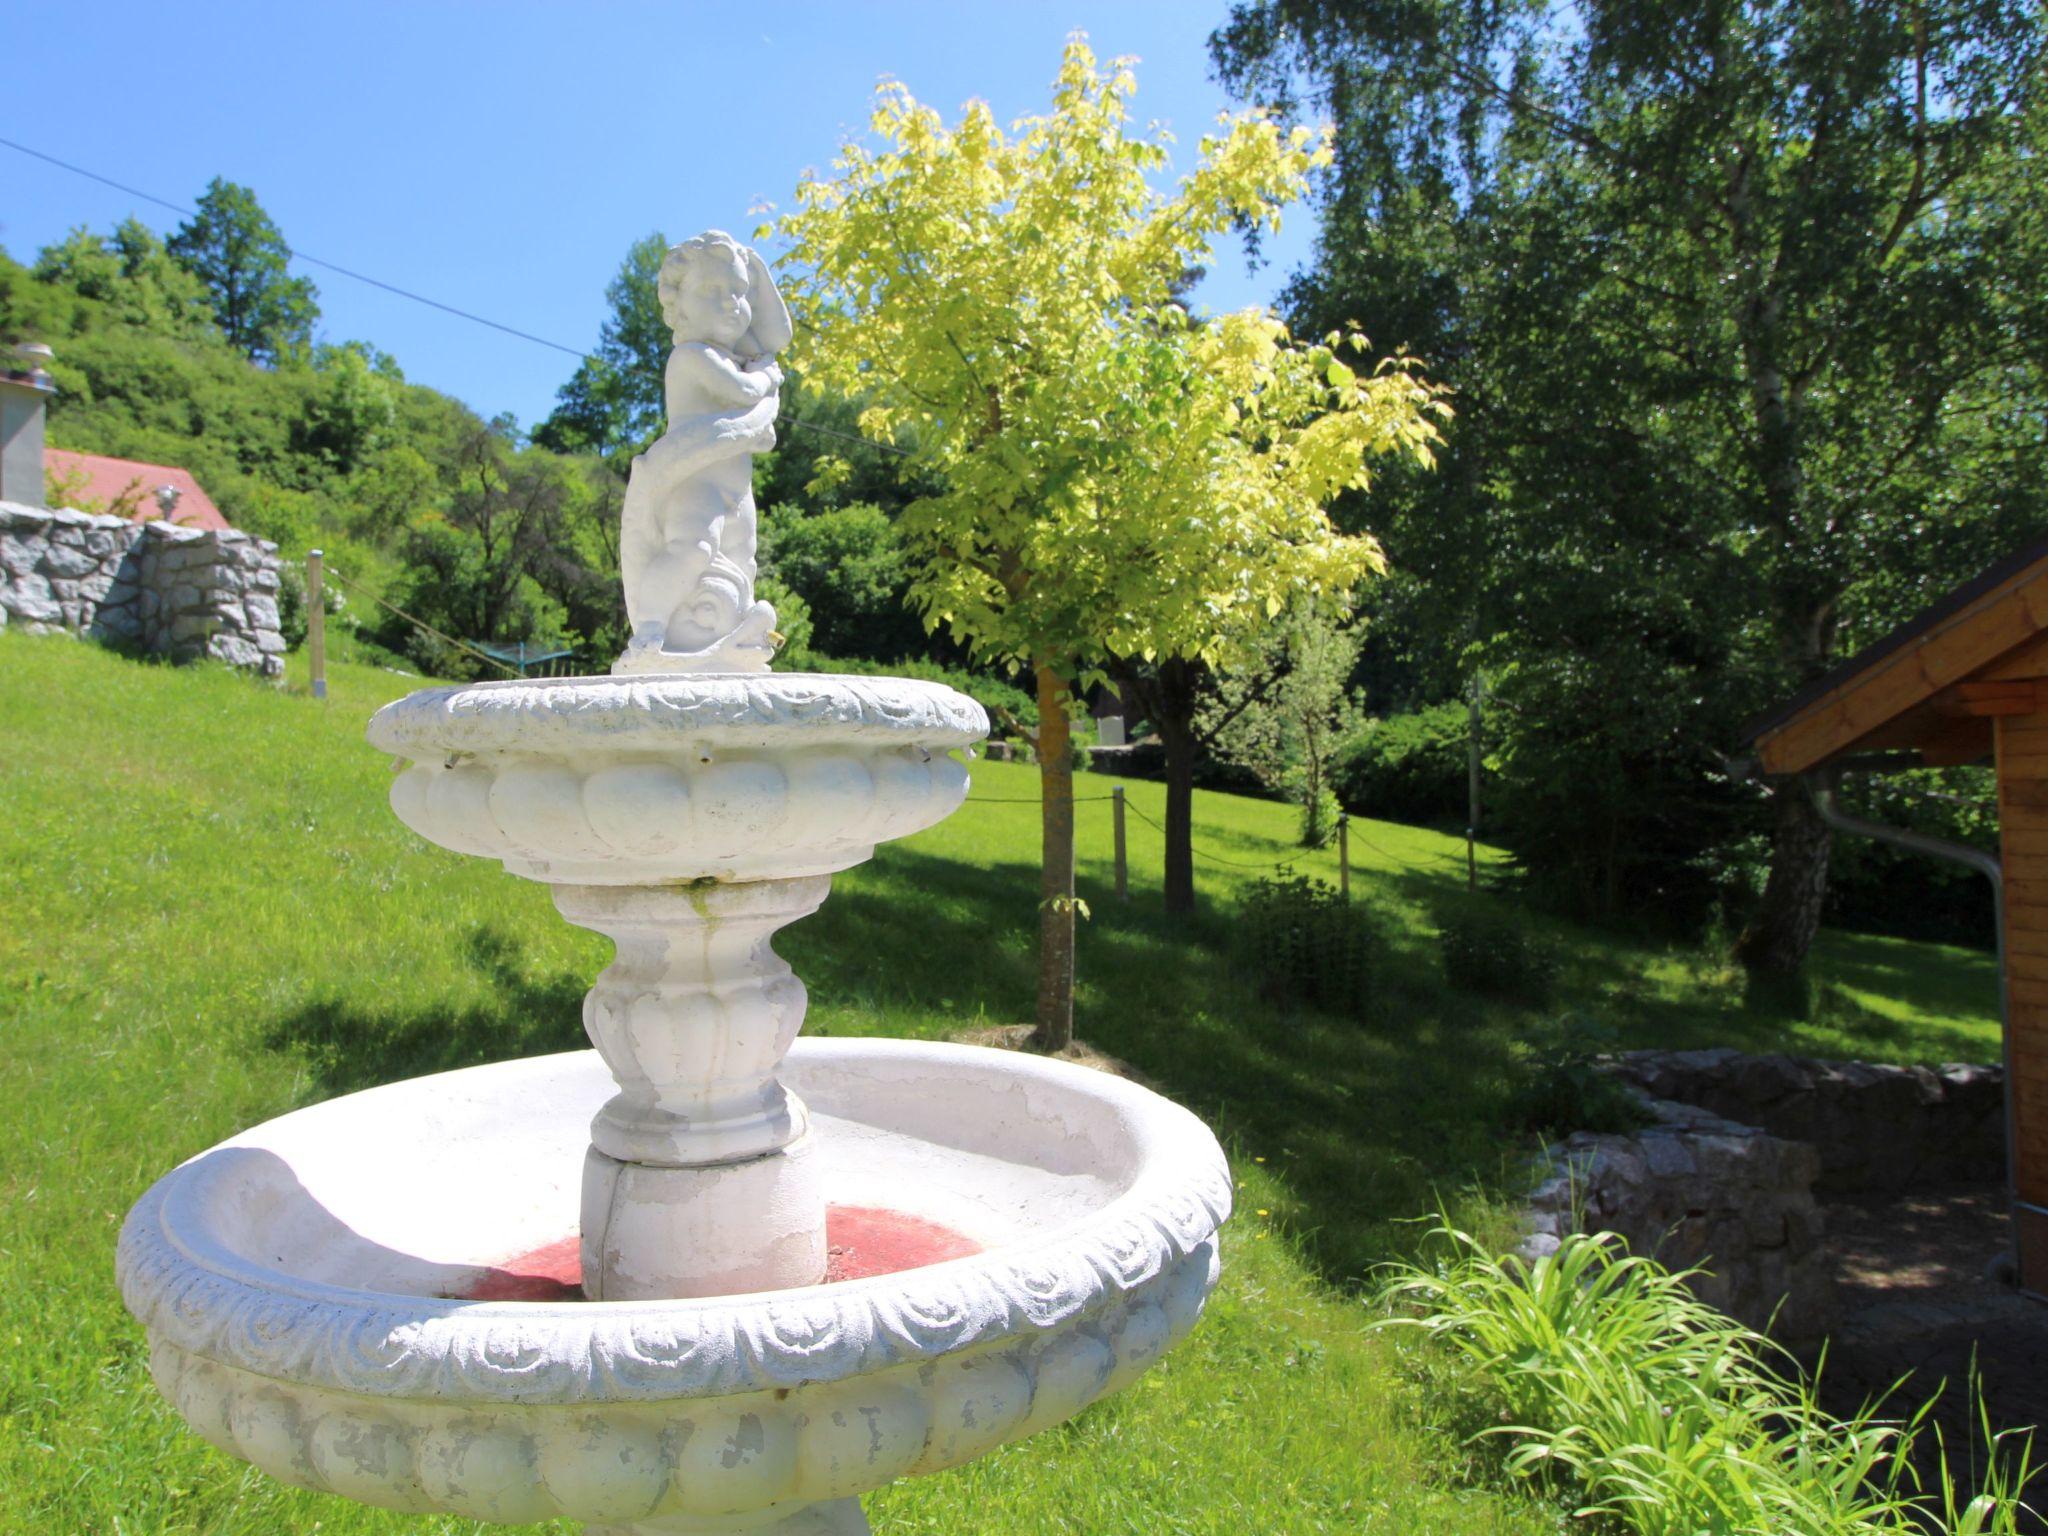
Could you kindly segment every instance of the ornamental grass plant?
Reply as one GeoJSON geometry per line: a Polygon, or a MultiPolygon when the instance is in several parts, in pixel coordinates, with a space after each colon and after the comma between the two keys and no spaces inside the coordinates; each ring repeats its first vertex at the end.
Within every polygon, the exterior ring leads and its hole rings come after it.
{"type": "Polygon", "coordinates": [[[1980,1396],[1974,1414],[1989,1456],[1977,1489],[1963,1491],[1940,1453],[1930,1478],[1916,1472],[1929,1448],[1945,1453],[1926,1402],[1900,1419],[1875,1402],[1842,1419],[1820,1407],[1813,1386],[1773,1342],[1696,1300],[1684,1286],[1688,1276],[1632,1254],[1615,1234],[1570,1234],[1553,1254],[1528,1262],[1492,1251],[1442,1219],[1430,1236],[1435,1262],[1390,1265],[1378,1293],[1383,1329],[1412,1330],[1459,1361],[1489,1423],[1477,1435],[1504,1443],[1507,1474],[1544,1484],[1597,1527],[1657,1536],[1870,1536],[1876,1533],[1938,1533],[1942,1536],[2017,1536],[2031,1515],[2022,1499],[2032,1478],[2031,1433],[1993,1434],[1980,1396]]]}

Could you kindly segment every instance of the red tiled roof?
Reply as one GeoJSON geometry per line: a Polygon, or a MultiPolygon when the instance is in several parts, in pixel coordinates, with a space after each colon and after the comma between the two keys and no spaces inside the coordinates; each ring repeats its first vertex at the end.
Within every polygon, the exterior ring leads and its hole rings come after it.
{"type": "Polygon", "coordinates": [[[57,449],[44,450],[45,475],[65,483],[66,499],[93,502],[92,506],[79,509],[106,512],[118,509],[135,521],[157,520],[166,516],[157,494],[159,487],[174,486],[179,493],[169,517],[176,525],[206,530],[225,530],[231,525],[189,472],[182,468],[57,449]]]}

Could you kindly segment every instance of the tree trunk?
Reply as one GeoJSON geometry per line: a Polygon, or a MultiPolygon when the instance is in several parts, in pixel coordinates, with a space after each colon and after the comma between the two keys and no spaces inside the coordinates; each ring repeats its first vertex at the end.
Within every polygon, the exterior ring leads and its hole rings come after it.
{"type": "Polygon", "coordinates": [[[1774,816],[1771,866],[1762,902],[1734,949],[1737,958],[1754,976],[1791,977],[1801,970],[1818,929],[1827,883],[1831,836],[1804,784],[1796,779],[1779,781],[1773,788],[1774,816]]]}
{"type": "Polygon", "coordinates": [[[1196,909],[1192,856],[1192,805],[1193,779],[1199,748],[1188,721],[1159,718],[1154,721],[1164,748],[1166,781],[1163,896],[1165,910],[1171,914],[1190,914],[1196,909]]]}
{"type": "Polygon", "coordinates": [[[1191,841],[1193,775],[1206,745],[1194,726],[1202,699],[1205,672],[1199,663],[1179,658],[1162,658],[1151,665],[1123,658],[1112,662],[1109,668],[1127,708],[1135,707],[1159,735],[1164,752],[1166,787],[1163,897],[1166,912],[1181,916],[1196,910],[1191,841]]]}
{"type": "Polygon", "coordinates": [[[1069,725],[1066,712],[1068,684],[1042,661],[1035,666],[1038,711],[1037,752],[1041,783],[1042,825],[1041,935],[1036,1027],[1030,1042],[1036,1050],[1060,1051],[1072,1042],[1075,941],[1075,871],[1072,761],[1069,725]]]}

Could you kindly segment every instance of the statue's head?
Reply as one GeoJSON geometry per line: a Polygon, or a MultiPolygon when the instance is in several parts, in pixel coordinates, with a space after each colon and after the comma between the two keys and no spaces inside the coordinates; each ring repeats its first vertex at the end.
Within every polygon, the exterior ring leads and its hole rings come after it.
{"type": "Polygon", "coordinates": [[[792,333],[788,313],[760,256],[723,231],[711,230],[669,248],[660,272],[658,290],[663,313],[677,340],[709,342],[749,357],[769,356],[786,346],[792,333]]]}

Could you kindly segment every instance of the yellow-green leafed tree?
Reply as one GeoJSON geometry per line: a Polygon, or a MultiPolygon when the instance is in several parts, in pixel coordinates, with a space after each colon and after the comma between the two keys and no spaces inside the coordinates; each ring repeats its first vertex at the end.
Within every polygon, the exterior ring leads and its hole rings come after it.
{"type": "Polygon", "coordinates": [[[1259,625],[1301,594],[1344,593],[1384,564],[1372,539],[1338,534],[1324,508],[1341,490],[1366,485],[1368,460],[1390,450],[1428,459],[1439,402],[1406,366],[1359,367],[1363,338],[1343,335],[1304,345],[1268,312],[1195,318],[1175,300],[1176,285],[1210,257],[1213,238],[1240,222],[1273,228],[1329,153],[1325,135],[1253,115],[1227,118],[1200,145],[1199,163],[1169,194],[1151,181],[1168,166],[1168,137],[1130,131],[1131,68],[1120,60],[1101,68],[1078,36],[1067,45],[1050,112],[1001,128],[983,103],[970,104],[953,127],[894,82],[881,87],[871,125],[876,145],[848,144],[829,178],[806,178],[792,209],[768,229],[786,238],[785,280],[800,321],[791,361],[810,381],[863,399],[862,431],[903,445],[946,489],[907,508],[899,527],[916,561],[912,594],[932,627],[945,626],[982,655],[1027,666],[1036,680],[1043,812],[1043,886],[1037,1045],[1057,1049],[1071,1039],[1074,923],[1072,766],[1065,705],[1071,692],[1115,656],[1190,657],[1227,667],[1259,625]]]}

